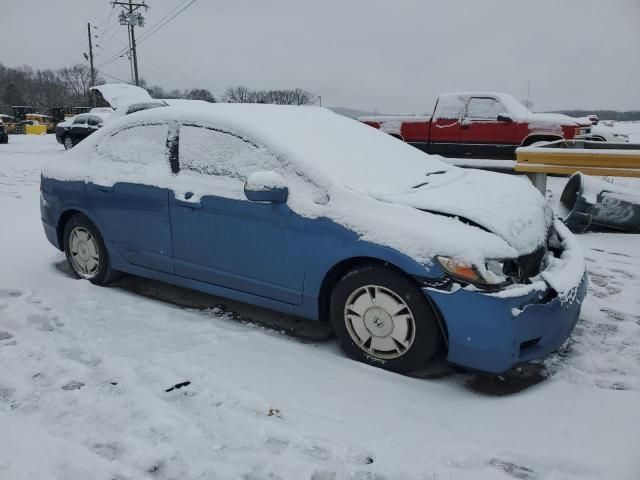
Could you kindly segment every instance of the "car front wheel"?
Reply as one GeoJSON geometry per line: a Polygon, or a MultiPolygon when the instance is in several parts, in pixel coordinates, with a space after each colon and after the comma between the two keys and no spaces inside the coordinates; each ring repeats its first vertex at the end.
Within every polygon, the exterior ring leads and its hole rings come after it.
{"type": "Polygon", "coordinates": [[[408,372],[422,367],[437,353],[442,341],[442,336],[437,319],[423,292],[409,279],[396,270],[376,265],[369,265],[352,270],[339,281],[332,292],[330,313],[333,326],[341,346],[349,356],[359,361],[397,372],[408,372]]]}
{"type": "Polygon", "coordinates": [[[66,223],[63,235],[65,252],[68,262],[76,276],[88,280],[97,285],[103,285],[109,283],[114,277],[114,272],[111,268],[108,253],[105,247],[103,238],[96,226],[84,215],[76,214],[66,223]]]}
{"type": "Polygon", "coordinates": [[[65,136],[63,143],[66,150],[69,150],[73,148],[74,146],[74,142],[72,138],[73,137],[66,135],[68,136],[65,136]]]}

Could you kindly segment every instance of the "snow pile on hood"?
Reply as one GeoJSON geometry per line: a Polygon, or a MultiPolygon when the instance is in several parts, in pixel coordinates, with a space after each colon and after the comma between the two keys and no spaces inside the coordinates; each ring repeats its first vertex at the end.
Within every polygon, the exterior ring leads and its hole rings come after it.
{"type": "MultiPolygon", "coordinates": [[[[394,248],[421,262],[427,262],[435,255],[447,255],[466,261],[482,261],[488,258],[512,258],[531,252],[544,243],[549,222],[542,198],[531,186],[519,180],[500,175],[465,171],[447,164],[364,124],[316,107],[298,107],[240,104],[193,104],[142,111],[114,120],[46,168],[43,173],[52,178],[98,181],[102,184],[112,184],[122,180],[173,189],[177,192],[194,192],[193,202],[210,193],[243,199],[243,183],[238,179],[219,175],[207,177],[186,170],[175,176],[169,173],[166,163],[145,161],[142,168],[108,160],[109,151],[97,152],[115,131],[132,126],[182,123],[211,126],[237,135],[258,146],[261,156],[270,151],[276,157],[268,167],[284,177],[289,188],[288,206],[298,214],[310,218],[326,217],[358,233],[363,240],[394,248]],[[460,216],[473,221],[468,225],[450,216],[460,216]],[[447,216],[420,210],[443,213],[447,216]]],[[[144,140],[132,133],[131,145],[125,145],[119,140],[112,150],[136,151],[138,155],[150,155],[155,149],[134,145],[144,140]]],[[[162,138],[162,129],[153,127],[147,133],[162,138]]],[[[165,142],[156,140],[162,149],[165,142]]]]}

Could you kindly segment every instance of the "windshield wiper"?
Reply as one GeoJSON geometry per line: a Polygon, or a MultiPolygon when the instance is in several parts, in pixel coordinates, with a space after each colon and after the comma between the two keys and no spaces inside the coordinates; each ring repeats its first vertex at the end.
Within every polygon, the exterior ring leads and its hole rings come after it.
{"type": "MultiPolygon", "coordinates": [[[[425,176],[435,175],[447,173],[447,171],[442,170],[440,171],[430,172],[425,174],[425,176]]],[[[429,182],[427,181],[411,187],[412,189],[416,189],[424,186],[429,184],[429,182]]]]}

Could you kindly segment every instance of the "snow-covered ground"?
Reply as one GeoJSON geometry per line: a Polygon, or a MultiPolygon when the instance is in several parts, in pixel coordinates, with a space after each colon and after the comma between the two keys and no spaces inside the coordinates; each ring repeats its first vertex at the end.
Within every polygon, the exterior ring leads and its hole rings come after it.
{"type": "MultiPolygon", "coordinates": [[[[540,368],[525,369],[502,380],[464,373],[443,366],[411,378],[352,362],[341,353],[333,340],[321,340],[323,330],[303,322],[145,280],[128,278],[107,289],[71,278],[63,255],[46,242],[39,219],[39,172],[46,155],[63,153],[53,136],[33,137],[11,136],[9,145],[0,145],[0,452],[0,479],[251,479],[631,479],[640,477],[640,235],[593,233],[579,236],[588,263],[590,286],[579,324],[567,345],[540,368]],[[297,325],[292,336],[281,332],[297,325]]],[[[557,197],[565,179],[553,178],[549,185],[557,197]]]]}

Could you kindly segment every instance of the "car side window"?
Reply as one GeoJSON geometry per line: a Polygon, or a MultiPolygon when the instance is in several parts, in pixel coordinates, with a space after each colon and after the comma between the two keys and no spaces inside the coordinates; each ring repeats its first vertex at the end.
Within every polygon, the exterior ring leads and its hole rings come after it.
{"type": "Polygon", "coordinates": [[[99,155],[111,161],[125,163],[136,166],[148,166],[154,164],[164,164],[168,170],[169,166],[166,153],[168,128],[168,124],[154,124],[134,126],[120,130],[103,139],[97,146],[96,151],[99,155]]]}
{"type": "Polygon", "coordinates": [[[86,124],[87,120],[87,117],[76,117],[73,122],[74,125],[85,124],[86,124]]]}
{"type": "Polygon", "coordinates": [[[88,124],[91,126],[96,126],[103,122],[102,121],[100,118],[93,116],[89,118],[88,124]]]}
{"type": "Polygon", "coordinates": [[[250,141],[237,135],[208,127],[189,125],[184,125],[180,127],[179,144],[180,169],[204,174],[229,177],[244,181],[252,173],[262,170],[282,170],[282,163],[264,148],[257,146],[250,141]]]}
{"type": "Polygon", "coordinates": [[[476,97],[470,99],[467,109],[467,118],[480,119],[489,119],[496,120],[498,115],[505,112],[505,109],[499,101],[493,98],[480,98],[476,97]]]}

